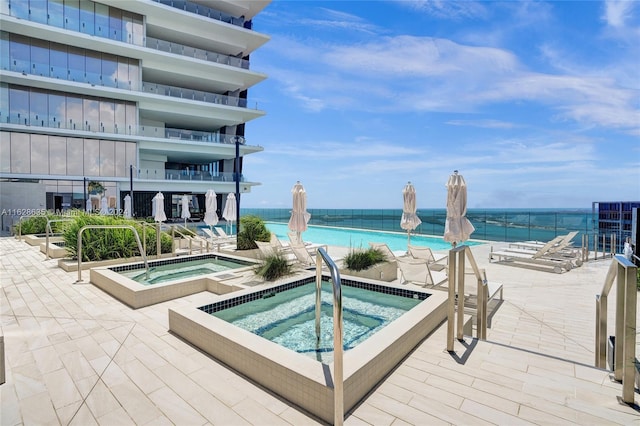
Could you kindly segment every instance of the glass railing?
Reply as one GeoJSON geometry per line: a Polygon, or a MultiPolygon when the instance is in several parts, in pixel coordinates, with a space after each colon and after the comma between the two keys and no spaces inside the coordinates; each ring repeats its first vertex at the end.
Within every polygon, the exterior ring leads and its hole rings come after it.
{"type": "Polygon", "coordinates": [[[229,106],[246,108],[247,104],[247,100],[238,97],[234,97],[196,90],[181,88],[182,87],[171,86],[153,83],[143,82],[142,87],[142,91],[146,93],[151,93],[160,95],[192,100],[229,106]]]}
{"type": "Polygon", "coordinates": [[[231,66],[245,69],[249,69],[250,65],[249,61],[243,59],[192,47],[176,43],[149,37],[146,38],[146,47],[161,51],[202,60],[231,66]]]}
{"type": "MultiPolygon", "coordinates": [[[[199,171],[181,170],[164,170],[164,180],[193,181],[200,181],[223,182],[235,182],[234,178],[235,174],[232,172],[222,172],[216,173],[199,171]]],[[[148,173],[146,177],[143,169],[139,175],[140,178],[156,179],[157,178],[148,173]]],[[[239,181],[244,182],[244,177],[241,173],[239,181]]]]}
{"type": "Polygon", "coordinates": [[[245,24],[246,20],[242,17],[238,18],[231,15],[206,6],[182,0],[153,0],[153,1],[175,8],[223,22],[238,26],[242,26],[246,28],[245,24]]]}
{"type": "MultiPolygon", "coordinates": [[[[160,138],[195,142],[228,144],[235,145],[235,135],[224,135],[217,132],[206,132],[193,130],[170,128],[151,126],[119,126],[115,124],[112,126],[106,126],[102,124],[92,125],[86,122],[75,122],[72,120],[65,122],[58,121],[54,118],[50,119],[33,118],[25,117],[20,114],[8,115],[0,121],[9,124],[51,128],[82,131],[111,134],[122,134],[136,136],[160,138]]],[[[242,138],[240,143],[246,145],[246,139],[242,138]]],[[[5,114],[0,113],[0,118],[5,114]]]]}
{"type": "Polygon", "coordinates": [[[3,64],[3,69],[10,69],[11,71],[20,72],[26,75],[36,75],[77,82],[90,84],[93,86],[102,86],[155,94],[222,105],[245,108],[247,107],[247,99],[179,87],[146,82],[142,82],[142,88],[140,89],[130,81],[119,81],[112,76],[99,73],[94,73],[69,69],[65,69],[50,67],[46,64],[30,63],[23,61],[12,64],[8,67],[3,64]]]}
{"type": "MultiPolygon", "coordinates": [[[[560,235],[565,235],[572,231],[579,231],[573,241],[576,246],[581,246],[583,234],[588,237],[590,247],[593,247],[594,239],[598,239],[598,245],[600,245],[597,223],[590,210],[529,211],[525,210],[487,210],[469,209],[466,215],[476,229],[470,238],[483,240],[511,242],[516,241],[548,241],[560,235]]],[[[314,225],[398,232],[407,232],[400,228],[401,209],[308,209],[311,217],[308,225],[314,225]]],[[[443,236],[447,212],[443,209],[421,209],[417,212],[422,222],[413,233],[424,235],[443,236]]],[[[242,214],[251,214],[256,215],[267,221],[286,223],[290,220],[291,209],[242,209],[242,214]]]]}

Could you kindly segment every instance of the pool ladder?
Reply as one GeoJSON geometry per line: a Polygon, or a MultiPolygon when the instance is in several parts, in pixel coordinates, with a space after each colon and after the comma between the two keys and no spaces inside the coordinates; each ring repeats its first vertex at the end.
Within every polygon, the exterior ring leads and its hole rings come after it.
{"type": "Polygon", "coordinates": [[[333,292],[333,322],[334,344],[334,375],[333,379],[334,387],[334,426],[343,426],[344,417],[343,362],[343,329],[342,306],[342,298],[340,274],[338,268],[333,260],[329,256],[324,248],[318,248],[316,258],[316,294],[315,317],[315,326],[317,341],[319,341],[320,337],[321,297],[322,273],[322,262],[324,261],[330,269],[333,292]]]}

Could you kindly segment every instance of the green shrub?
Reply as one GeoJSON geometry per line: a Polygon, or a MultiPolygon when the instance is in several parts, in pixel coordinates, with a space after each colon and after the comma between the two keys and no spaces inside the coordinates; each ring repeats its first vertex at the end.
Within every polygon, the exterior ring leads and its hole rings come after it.
{"type": "Polygon", "coordinates": [[[269,281],[275,280],[291,273],[291,265],[288,263],[287,259],[280,254],[275,254],[265,258],[263,263],[258,267],[256,269],[256,274],[269,281]]]}
{"type": "MultiPolygon", "coordinates": [[[[46,214],[33,216],[23,220],[15,226],[15,232],[22,235],[35,234],[44,234],[46,231],[46,225],[48,220],[52,220],[60,218],[60,217],[47,212],[46,214]]],[[[57,222],[51,224],[52,229],[55,233],[60,227],[57,222]]]]}
{"type": "Polygon", "coordinates": [[[266,242],[270,241],[271,235],[270,231],[266,227],[264,221],[258,216],[249,215],[241,218],[240,223],[239,231],[237,235],[237,250],[248,250],[258,248],[254,241],[261,241],[266,242]]]}
{"type": "MultiPolygon", "coordinates": [[[[82,235],[82,261],[95,261],[124,258],[139,256],[140,252],[134,235],[130,229],[86,229],[82,235]]],[[[89,225],[133,225],[142,241],[143,235],[142,226],[131,220],[118,217],[84,214],[76,217],[74,222],[65,222],[67,226],[63,234],[67,251],[72,258],[77,259],[77,236],[80,229],[89,225]]],[[[146,255],[156,255],[156,229],[146,228],[146,255]]],[[[165,233],[161,233],[161,253],[171,253],[172,245],[171,237],[165,233]]]]}
{"type": "Polygon", "coordinates": [[[367,249],[358,249],[350,251],[344,259],[344,263],[347,268],[354,271],[359,271],[367,269],[376,264],[386,261],[386,258],[384,254],[381,250],[372,247],[367,249]]]}

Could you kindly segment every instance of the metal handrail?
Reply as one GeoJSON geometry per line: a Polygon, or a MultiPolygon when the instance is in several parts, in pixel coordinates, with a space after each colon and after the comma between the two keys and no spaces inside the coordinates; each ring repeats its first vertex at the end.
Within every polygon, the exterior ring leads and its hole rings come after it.
{"type": "Polygon", "coordinates": [[[52,228],[51,228],[50,224],[54,222],[60,222],[73,221],[76,219],[72,219],[68,218],[66,219],[51,219],[47,221],[47,224],[45,228],[45,237],[46,235],[45,244],[45,256],[46,254],[45,260],[49,260],[49,239],[50,233],[53,234],[52,228]]]}
{"type": "Polygon", "coordinates": [[[330,270],[332,279],[333,297],[333,321],[334,345],[334,426],[342,426],[344,421],[343,356],[343,339],[342,296],[340,275],[338,267],[328,254],[324,248],[318,248],[316,258],[316,332],[318,341],[320,334],[321,287],[322,279],[322,260],[326,263],[330,270]]]}
{"type": "Polygon", "coordinates": [[[634,404],[636,325],[637,297],[637,266],[622,255],[615,255],[606,276],[604,285],[600,294],[596,296],[596,315],[595,366],[599,368],[606,368],[607,303],[608,295],[615,280],[616,284],[615,343],[613,366],[615,380],[622,381],[623,388],[622,393],[622,399],[625,403],[634,404]]]}
{"type": "Polygon", "coordinates": [[[485,273],[479,269],[469,246],[465,245],[461,245],[453,248],[449,252],[448,290],[447,321],[447,351],[454,352],[454,333],[459,341],[463,339],[464,313],[465,259],[467,259],[477,280],[477,337],[482,340],[486,339],[488,319],[488,284],[485,273]],[[456,282],[458,291],[458,302],[457,319],[456,317],[456,282]]]}
{"type": "Polygon", "coordinates": [[[32,215],[28,215],[24,216],[20,216],[18,226],[18,241],[21,241],[22,239],[22,226],[21,226],[23,218],[30,218],[31,216],[32,215]]]}
{"type": "Polygon", "coordinates": [[[82,233],[87,229],[129,229],[133,231],[140,252],[144,262],[145,269],[147,274],[149,273],[149,268],[147,260],[146,254],[143,249],[137,230],[131,225],[86,225],[78,231],[77,243],[78,273],[78,278],[76,282],[82,282],[82,278],[81,276],[82,270],[81,266],[82,262],[82,233]]]}
{"type": "MultiPolygon", "coordinates": [[[[172,254],[176,255],[175,254],[175,233],[176,233],[189,241],[189,254],[192,255],[192,245],[194,238],[188,235],[181,231],[182,228],[190,233],[195,233],[182,225],[171,225],[172,235],[172,254]]],[[[206,244],[206,249],[208,253],[210,248],[209,246],[209,242],[207,239],[206,244]]],[[[203,241],[200,239],[200,252],[202,252],[203,245],[203,241]]]]}

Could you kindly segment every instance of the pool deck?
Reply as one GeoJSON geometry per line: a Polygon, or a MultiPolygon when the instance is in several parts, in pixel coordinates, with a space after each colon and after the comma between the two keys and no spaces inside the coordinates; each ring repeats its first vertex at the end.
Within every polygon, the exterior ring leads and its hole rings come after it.
{"type": "MultiPolygon", "coordinates": [[[[0,385],[0,424],[145,425],[305,425],[322,423],[240,375],[168,332],[167,308],[211,301],[215,296],[206,292],[134,310],[88,283],[89,272],[84,272],[84,283],[75,283],[78,274],[57,268],[57,260],[46,260],[38,248],[5,236],[0,239],[1,315],[5,349],[6,383],[0,385]]],[[[488,279],[503,283],[505,300],[493,316],[486,342],[466,337],[463,342],[456,342],[455,353],[446,352],[446,323],[437,328],[345,418],[345,425],[505,424],[640,424],[640,410],[618,402],[623,390],[610,371],[594,368],[595,295],[600,292],[611,260],[591,261],[562,275],[488,263],[489,244],[471,248],[477,263],[487,270],[488,279]]],[[[609,326],[613,327],[614,288],[609,300],[609,326]]],[[[341,249],[332,247],[328,253],[339,255],[341,249]]],[[[496,249],[507,244],[494,243],[496,249]]],[[[636,405],[640,400],[636,389],[636,405]]]]}

